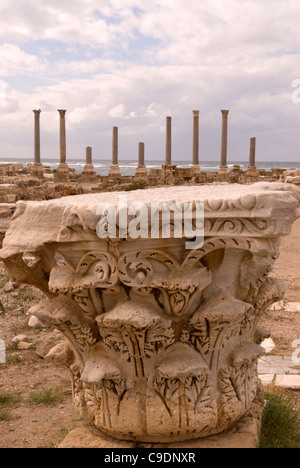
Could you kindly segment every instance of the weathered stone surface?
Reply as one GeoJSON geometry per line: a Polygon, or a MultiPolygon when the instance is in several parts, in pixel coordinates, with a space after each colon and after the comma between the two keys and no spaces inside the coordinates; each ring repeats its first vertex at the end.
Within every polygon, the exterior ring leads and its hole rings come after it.
{"type": "Polygon", "coordinates": [[[181,441],[210,436],[228,429],[251,409],[258,390],[257,362],[265,350],[259,345],[264,334],[256,332],[261,313],[271,304],[282,299],[286,286],[286,282],[268,277],[272,265],[278,256],[280,236],[288,234],[298,214],[300,191],[294,184],[268,184],[159,188],[127,193],[128,208],[138,202],[136,211],[128,211],[127,226],[122,219],[124,211],[119,205],[124,193],[109,193],[62,198],[56,201],[19,203],[0,254],[11,275],[21,283],[30,283],[44,291],[49,298],[31,310],[42,323],[60,329],[68,339],[68,343],[58,345],[48,353],[48,358],[64,363],[71,370],[74,404],[84,419],[109,435],[120,439],[180,446],[181,441]],[[178,215],[187,204],[190,208],[188,222],[196,224],[199,220],[198,203],[203,203],[205,212],[205,236],[203,245],[190,249],[184,234],[178,237],[178,230],[186,220],[178,215]],[[161,218],[155,236],[151,236],[150,221],[153,204],[163,203],[174,208],[178,216],[172,223],[168,236],[163,236],[166,225],[161,218]],[[106,222],[107,209],[116,210],[116,237],[110,229],[106,238],[99,239],[96,232],[97,225],[106,222]],[[143,238],[135,237],[128,227],[128,222],[141,223],[141,209],[146,220],[143,238]],[[28,265],[24,260],[24,254],[30,254],[33,259],[28,265]]]}
{"type": "Polygon", "coordinates": [[[188,449],[205,448],[258,448],[264,402],[263,393],[260,387],[258,394],[247,414],[243,417],[229,429],[220,434],[204,438],[182,442],[163,444],[144,444],[122,440],[118,440],[108,436],[102,432],[96,430],[92,427],[80,427],[70,432],[58,447],[62,449],[77,448],[116,448],[127,449],[132,448],[161,449],[190,448],[188,449]]]}
{"type": "Polygon", "coordinates": [[[21,335],[16,335],[12,340],[13,343],[20,342],[28,342],[28,337],[26,335],[20,334],[21,335]]]}

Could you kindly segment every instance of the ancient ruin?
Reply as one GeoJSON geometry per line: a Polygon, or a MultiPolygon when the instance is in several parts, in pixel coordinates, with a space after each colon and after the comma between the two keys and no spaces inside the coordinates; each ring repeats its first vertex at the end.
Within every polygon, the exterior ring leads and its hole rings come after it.
{"type": "Polygon", "coordinates": [[[84,169],[81,175],[80,176],[80,181],[83,183],[91,183],[89,184],[97,183],[98,181],[97,175],[94,169],[92,155],[92,147],[87,147],[86,150],[86,163],[84,167],[84,169]]]}
{"type": "Polygon", "coordinates": [[[62,109],[61,109],[59,110],[58,110],[60,118],[59,132],[60,140],[60,162],[57,171],[56,176],[56,180],[59,182],[68,182],[69,180],[69,170],[68,166],[66,162],[67,157],[66,146],[66,127],[65,116],[67,111],[62,109]]]}
{"type": "Polygon", "coordinates": [[[194,109],[193,114],[193,156],[192,171],[193,175],[199,174],[200,172],[199,159],[199,111],[194,109]]]}
{"type": "Polygon", "coordinates": [[[265,334],[259,327],[259,317],[268,306],[283,297],[287,283],[268,276],[279,253],[280,237],[288,234],[292,224],[298,216],[297,210],[300,204],[300,189],[293,185],[277,183],[259,183],[251,185],[187,186],[155,188],[128,193],[127,225],[119,205],[121,193],[91,194],[41,202],[20,202],[7,234],[0,255],[13,279],[34,285],[43,291],[47,298],[30,311],[44,324],[60,329],[67,340],[51,350],[47,357],[65,364],[71,372],[74,404],[84,419],[113,438],[151,442],[183,441],[219,433],[241,418],[251,406],[258,390],[257,361],[264,351],[259,345],[265,334]],[[196,208],[203,203],[205,237],[202,247],[191,249],[187,246],[186,227],[195,229],[200,216],[196,208]],[[153,204],[161,204],[170,208],[169,236],[163,236],[166,220],[162,217],[155,236],[151,229],[153,204]],[[106,239],[97,235],[99,225],[105,228],[107,210],[115,208],[117,239],[108,228],[106,239]],[[143,235],[133,236],[134,226],[138,235],[142,223],[143,235]],[[181,225],[182,235],[177,234],[181,225]]]}
{"type": "Polygon", "coordinates": [[[228,135],[228,118],[229,110],[223,110],[221,111],[222,115],[222,130],[221,151],[221,162],[219,170],[220,175],[221,174],[227,174],[228,169],[227,162],[227,155],[228,135]]]}
{"type": "Polygon", "coordinates": [[[41,164],[40,143],[40,118],[41,110],[33,110],[34,114],[34,165],[36,166],[40,166],[41,164]]]}
{"type": "Polygon", "coordinates": [[[143,142],[139,142],[138,159],[138,165],[136,169],[135,176],[137,178],[143,178],[147,177],[147,169],[145,163],[145,145],[143,142]]]}
{"type": "Polygon", "coordinates": [[[250,175],[254,176],[257,174],[256,169],[255,158],[256,160],[256,138],[254,137],[250,139],[250,148],[249,161],[249,165],[247,173],[250,175]]]}
{"type": "Polygon", "coordinates": [[[112,177],[121,177],[121,174],[118,159],[118,127],[114,126],[113,129],[112,149],[112,163],[109,176],[112,177]]]}

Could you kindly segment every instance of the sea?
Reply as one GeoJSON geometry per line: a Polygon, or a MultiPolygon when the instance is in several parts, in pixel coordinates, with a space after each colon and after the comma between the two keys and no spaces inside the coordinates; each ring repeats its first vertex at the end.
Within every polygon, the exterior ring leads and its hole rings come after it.
{"type": "MultiPolygon", "coordinates": [[[[277,162],[256,162],[256,168],[268,171],[272,171],[273,168],[280,168],[288,170],[294,170],[300,168],[300,162],[291,161],[293,162],[277,162]]],[[[137,164],[137,161],[129,160],[119,160],[119,165],[122,176],[134,176],[137,164]]],[[[106,176],[110,173],[111,160],[94,160],[93,163],[95,171],[98,175],[106,176]]],[[[219,168],[220,162],[218,161],[204,161],[200,163],[201,172],[217,172],[219,168]]],[[[71,169],[72,167],[78,173],[82,173],[85,163],[86,162],[76,159],[70,159],[66,161],[71,169]]],[[[0,164],[5,164],[22,163],[24,166],[33,161],[31,160],[16,158],[0,158],[0,164]]],[[[164,164],[164,161],[146,161],[147,170],[159,168],[164,164]]],[[[59,162],[56,160],[47,159],[42,161],[42,164],[51,168],[52,170],[57,169],[59,162]]],[[[234,161],[227,165],[230,170],[235,164],[239,164],[242,170],[246,170],[248,167],[248,162],[242,161],[234,161]]],[[[188,168],[192,165],[186,161],[172,161],[172,164],[176,164],[178,168],[188,168]]]]}

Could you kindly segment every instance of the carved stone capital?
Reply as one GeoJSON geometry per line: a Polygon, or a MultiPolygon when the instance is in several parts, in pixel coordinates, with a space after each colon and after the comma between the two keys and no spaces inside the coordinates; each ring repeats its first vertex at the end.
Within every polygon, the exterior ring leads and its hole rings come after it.
{"type": "Polygon", "coordinates": [[[141,209],[149,218],[155,203],[176,203],[177,211],[187,203],[191,207],[189,221],[193,226],[197,221],[197,203],[203,203],[205,235],[203,244],[192,250],[187,248],[185,236],[179,237],[174,222],[169,237],[162,236],[164,225],[159,225],[154,237],[150,237],[151,229],[145,229],[139,238],[131,237],[118,211],[121,193],[109,193],[71,197],[44,202],[21,202],[6,235],[0,255],[11,275],[19,281],[32,284],[43,290],[49,298],[31,310],[44,324],[60,329],[67,339],[66,344],[56,346],[47,356],[69,367],[72,377],[74,404],[84,419],[111,436],[121,439],[151,442],[179,441],[207,436],[223,431],[247,412],[256,396],[258,384],[257,361],[264,351],[259,345],[258,321],[266,307],[283,297],[287,283],[268,276],[279,253],[279,237],[289,233],[300,203],[300,189],[286,184],[255,184],[251,186],[226,186],[158,188],[128,193],[128,205],[139,203],[136,213],[128,210],[128,221],[141,225],[141,209]],[[99,238],[96,233],[98,224],[105,215],[105,206],[116,208],[116,237],[99,238]]]}

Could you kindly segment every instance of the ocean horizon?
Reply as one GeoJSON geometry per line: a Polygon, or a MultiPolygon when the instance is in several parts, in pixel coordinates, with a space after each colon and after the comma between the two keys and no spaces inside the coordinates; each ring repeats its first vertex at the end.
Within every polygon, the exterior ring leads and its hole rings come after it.
{"type": "MultiPolygon", "coordinates": [[[[294,170],[300,168],[300,162],[293,161],[289,162],[285,161],[263,161],[259,162],[256,162],[256,168],[262,170],[271,171],[275,168],[279,168],[289,170],[294,170]]],[[[119,165],[122,176],[134,176],[137,165],[137,160],[119,160],[119,165]]],[[[95,172],[99,175],[107,176],[110,172],[111,160],[99,160],[95,159],[93,162],[95,172]]],[[[202,161],[200,164],[200,168],[202,172],[218,172],[220,161],[202,161]]],[[[24,166],[33,161],[23,158],[0,158],[0,164],[9,164],[22,163],[24,166]]],[[[67,162],[70,168],[74,168],[77,173],[81,173],[85,165],[85,161],[74,159],[68,159],[67,162]]],[[[152,169],[160,168],[165,161],[154,160],[146,161],[146,165],[148,172],[152,169]]],[[[42,164],[49,167],[53,170],[57,169],[59,162],[57,159],[45,159],[42,164]]],[[[228,168],[230,169],[237,164],[245,171],[248,167],[248,161],[232,161],[228,164],[228,168]]],[[[173,160],[172,164],[177,165],[178,168],[189,168],[192,164],[187,161],[177,161],[173,160]]]]}

